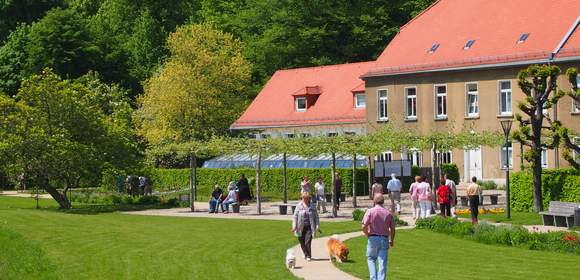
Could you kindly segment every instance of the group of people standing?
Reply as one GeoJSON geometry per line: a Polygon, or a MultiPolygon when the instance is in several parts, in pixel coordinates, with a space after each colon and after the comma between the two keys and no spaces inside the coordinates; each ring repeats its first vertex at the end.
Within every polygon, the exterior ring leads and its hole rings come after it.
{"type": "Polygon", "coordinates": [[[236,203],[246,203],[254,198],[253,196],[247,179],[243,173],[237,182],[237,183],[233,181],[229,182],[227,189],[227,194],[221,189],[219,185],[215,185],[212,193],[209,199],[209,213],[218,213],[218,211],[221,207],[222,213],[229,213],[229,206],[236,203]]]}
{"type": "Polygon", "coordinates": [[[414,219],[431,217],[433,209],[433,203],[439,203],[442,216],[449,217],[455,217],[455,208],[457,204],[457,190],[455,182],[447,177],[447,173],[440,179],[440,184],[435,191],[437,199],[435,202],[433,198],[433,193],[430,185],[426,180],[425,176],[415,176],[415,182],[410,185],[409,192],[411,194],[412,206],[412,214],[414,219]]]}
{"type": "MultiPolygon", "coordinates": [[[[311,199],[316,205],[317,210],[320,211],[322,207],[322,213],[326,213],[326,197],[325,184],[321,176],[318,176],[314,185],[314,188],[312,188],[312,184],[308,176],[303,176],[300,186],[300,193],[302,198],[304,193],[308,193],[311,199]]],[[[335,173],[334,181],[332,187],[333,187],[332,192],[333,191],[337,212],[340,207],[340,197],[342,189],[342,180],[339,174],[335,173]]]]}

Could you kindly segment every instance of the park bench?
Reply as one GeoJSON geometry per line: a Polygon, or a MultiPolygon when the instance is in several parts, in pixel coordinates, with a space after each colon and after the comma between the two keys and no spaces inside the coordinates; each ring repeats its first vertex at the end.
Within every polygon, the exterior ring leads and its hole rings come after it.
{"type": "Polygon", "coordinates": [[[281,204],[277,204],[273,206],[279,206],[279,211],[280,215],[286,215],[287,213],[288,207],[291,207],[292,211],[291,213],[293,214],[296,208],[297,203],[283,203],[281,204]]]}
{"type": "Polygon", "coordinates": [[[580,204],[571,202],[550,201],[549,208],[547,212],[540,212],[540,215],[542,215],[543,223],[544,225],[549,226],[565,227],[572,228],[574,225],[574,213],[575,209],[579,207],[580,204]]]}
{"type": "MultiPolygon", "coordinates": [[[[497,205],[498,203],[498,197],[502,195],[500,194],[484,194],[483,197],[483,202],[485,202],[485,197],[489,197],[490,203],[492,205],[497,205]]],[[[468,197],[464,195],[460,196],[457,196],[460,198],[462,207],[463,206],[467,206],[468,204],[468,197]]]]}

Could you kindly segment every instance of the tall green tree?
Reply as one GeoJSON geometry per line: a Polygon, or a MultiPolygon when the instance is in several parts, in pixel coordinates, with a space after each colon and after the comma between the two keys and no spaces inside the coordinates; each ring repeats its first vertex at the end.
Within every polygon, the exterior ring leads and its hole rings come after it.
{"type": "Polygon", "coordinates": [[[31,23],[36,20],[43,17],[47,11],[55,7],[62,7],[64,4],[62,0],[4,0],[0,2],[0,43],[18,26],[22,23],[31,23]]]}
{"type": "Polygon", "coordinates": [[[67,189],[83,185],[95,185],[99,183],[102,170],[107,166],[115,166],[125,168],[136,163],[136,157],[126,157],[127,153],[139,153],[133,143],[135,139],[129,138],[101,108],[96,101],[99,94],[92,91],[81,83],[70,80],[64,80],[49,70],[47,70],[24,81],[15,101],[7,97],[2,100],[0,111],[4,112],[0,124],[4,129],[0,130],[0,161],[6,163],[5,168],[14,177],[22,175],[36,185],[46,190],[59,204],[61,208],[70,208],[71,204],[66,195],[67,189]]]}
{"type": "Polygon", "coordinates": [[[560,98],[565,94],[561,91],[557,90],[557,80],[561,72],[560,67],[553,65],[533,65],[520,71],[518,75],[518,84],[527,98],[518,103],[518,107],[523,114],[516,113],[516,118],[519,123],[519,128],[512,133],[512,138],[529,147],[529,149],[524,153],[524,157],[531,165],[533,172],[534,211],[538,212],[543,210],[542,195],[542,180],[541,153],[543,149],[553,149],[560,145],[560,135],[553,130],[548,124],[551,119],[547,110],[556,105],[560,98]]]}
{"type": "Polygon", "coordinates": [[[29,25],[23,24],[15,29],[8,37],[5,42],[5,44],[0,47],[0,94],[5,94],[11,96],[15,96],[20,86],[21,82],[25,75],[24,71],[26,67],[27,61],[26,45],[28,44],[28,34],[30,29],[29,25]]]}

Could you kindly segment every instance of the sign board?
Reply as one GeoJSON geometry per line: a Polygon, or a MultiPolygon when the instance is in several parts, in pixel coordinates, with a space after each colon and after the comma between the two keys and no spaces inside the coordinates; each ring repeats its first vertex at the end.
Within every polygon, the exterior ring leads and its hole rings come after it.
{"type": "Polygon", "coordinates": [[[411,161],[396,161],[384,162],[384,168],[383,166],[383,162],[379,161],[374,161],[374,177],[389,177],[393,173],[399,176],[411,176],[411,161]]]}

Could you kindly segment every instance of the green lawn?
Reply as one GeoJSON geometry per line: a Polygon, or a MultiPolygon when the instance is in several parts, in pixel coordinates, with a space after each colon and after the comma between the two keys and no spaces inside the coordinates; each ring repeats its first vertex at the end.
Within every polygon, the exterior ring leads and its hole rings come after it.
{"type": "MultiPolygon", "coordinates": [[[[289,221],[269,221],[137,216],[112,213],[92,215],[83,215],[57,212],[55,203],[50,200],[41,200],[42,210],[35,210],[34,199],[0,197],[0,237],[17,234],[13,242],[1,242],[0,259],[12,259],[8,266],[0,264],[0,279],[7,279],[294,279],[284,266],[285,250],[298,242],[291,233],[289,221]],[[10,263],[17,263],[19,259],[26,259],[33,263],[47,263],[38,270],[15,272],[10,263]],[[31,253],[37,246],[39,253],[31,253]],[[32,248],[23,250],[18,248],[32,248]]],[[[358,222],[324,223],[321,228],[325,234],[358,230],[358,222]]]]}
{"type": "MultiPolygon", "coordinates": [[[[508,223],[518,225],[542,225],[542,220],[541,216],[537,213],[533,212],[511,212],[511,219],[508,220],[505,213],[499,214],[480,214],[477,219],[498,223],[508,223]]],[[[458,217],[467,218],[471,218],[470,214],[462,214],[458,217]]]]}
{"type": "MultiPolygon", "coordinates": [[[[389,252],[388,279],[520,279],[524,280],[539,279],[564,280],[577,279],[580,256],[558,253],[534,251],[516,248],[480,244],[473,241],[460,239],[446,235],[422,230],[401,230],[397,232],[395,245],[389,252]]],[[[368,279],[368,272],[365,254],[366,238],[361,237],[347,241],[350,253],[349,257],[351,261],[339,265],[340,268],[362,279],[368,279]]]]}

